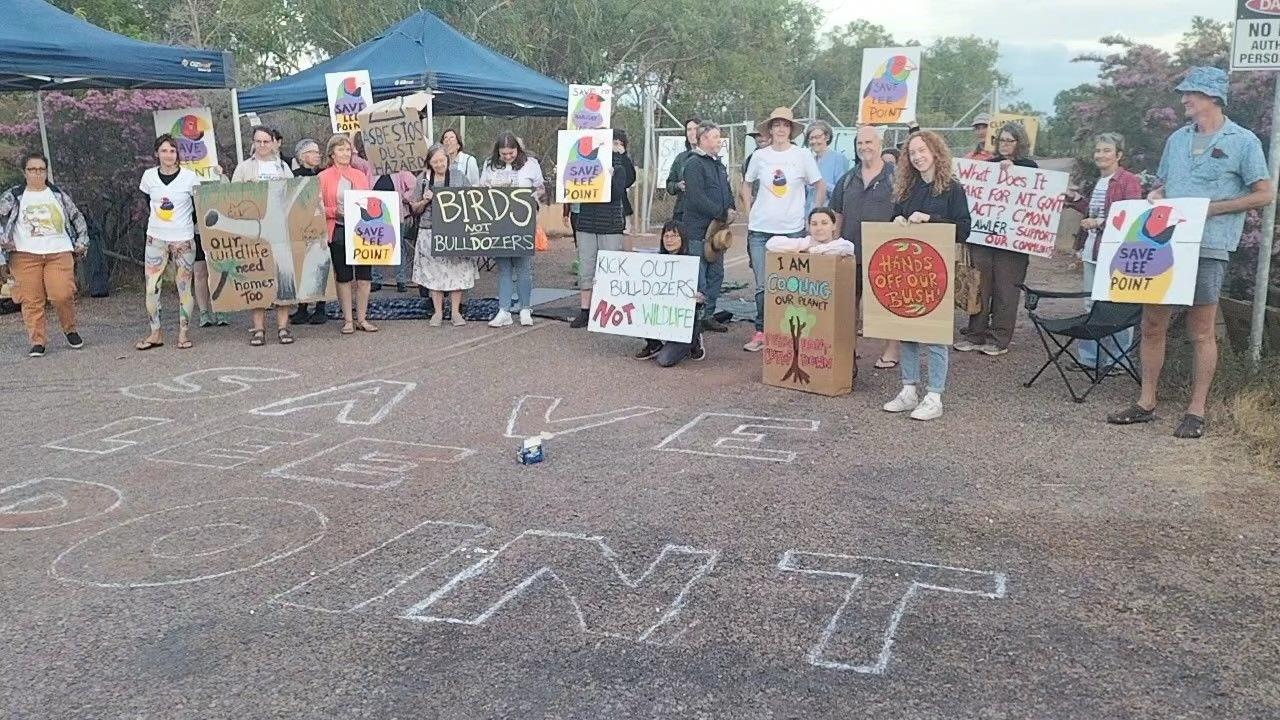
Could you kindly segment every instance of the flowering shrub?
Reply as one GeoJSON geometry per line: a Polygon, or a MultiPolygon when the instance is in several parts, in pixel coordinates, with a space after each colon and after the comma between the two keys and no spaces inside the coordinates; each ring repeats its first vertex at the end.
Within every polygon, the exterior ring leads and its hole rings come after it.
{"type": "MultiPolygon", "coordinates": [[[[88,91],[72,93],[51,92],[44,95],[44,108],[55,184],[70,194],[89,222],[92,240],[117,253],[141,259],[147,209],[137,190],[142,171],[155,165],[153,150],[155,135],[152,114],[154,110],[199,106],[201,102],[196,94],[184,91],[88,91]]],[[[13,145],[32,151],[41,150],[39,130],[33,111],[31,121],[0,126],[0,133],[13,145]]]]}

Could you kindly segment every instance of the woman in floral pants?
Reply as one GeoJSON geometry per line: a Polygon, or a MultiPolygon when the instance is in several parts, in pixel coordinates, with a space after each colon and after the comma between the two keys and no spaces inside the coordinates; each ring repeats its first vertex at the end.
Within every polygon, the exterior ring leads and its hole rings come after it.
{"type": "Polygon", "coordinates": [[[194,312],[194,296],[192,290],[193,267],[195,260],[195,224],[194,193],[200,182],[195,172],[179,167],[180,154],[177,141],[167,133],[156,140],[155,151],[159,166],[145,171],[139,188],[149,199],[149,214],[145,252],[146,306],[150,321],[150,334],[135,346],[137,350],[144,351],[163,346],[160,315],[160,296],[163,276],[168,265],[173,262],[180,307],[179,314],[178,349],[193,347],[189,338],[190,320],[194,312]]]}

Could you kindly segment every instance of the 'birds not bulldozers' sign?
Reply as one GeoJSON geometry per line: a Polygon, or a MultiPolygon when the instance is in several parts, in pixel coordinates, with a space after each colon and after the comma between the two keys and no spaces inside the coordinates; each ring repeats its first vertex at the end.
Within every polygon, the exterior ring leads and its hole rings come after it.
{"type": "Polygon", "coordinates": [[[920,83],[921,47],[902,47],[898,48],[868,48],[863,51],[860,86],[861,90],[858,114],[860,124],[905,124],[916,120],[917,97],[920,83]]]}
{"type": "Polygon", "coordinates": [[[1193,303],[1199,260],[1199,253],[1209,202],[1206,198],[1163,199],[1153,204],[1145,200],[1120,201],[1112,204],[1099,247],[1092,299],[1124,303],[1189,305],[1193,303]]]}
{"type": "Polygon", "coordinates": [[[321,209],[318,180],[312,177],[264,182],[203,184],[197,191],[196,202],[198,225],[209,269],[209,284],[214,310],[233,311],[299,302],[313,302],[334,299],[335,293],[324,217],[321,209]]]}
{"type": "Polygon", "coordinates": [[[853,258],[793,253],[768,252],[766,259],[766,280],[764,322],[766,345],[762,355],[764,384],[832,396],[847,394],[852,390],[856,336],[855,331],[855,267],[853,258]]]}
{"type": "Polygon", "coordinates": [[[953,341],[955,242],[955,226],[947,223],[904,225],[892,223],[863,223],[864,278],[862,304],[864,337],[948,345],[953,341]]]}

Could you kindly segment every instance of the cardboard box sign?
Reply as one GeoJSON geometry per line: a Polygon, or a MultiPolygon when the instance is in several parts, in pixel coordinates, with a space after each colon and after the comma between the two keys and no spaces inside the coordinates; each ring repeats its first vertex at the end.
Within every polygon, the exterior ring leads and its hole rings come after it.
{"type": "Polygon", "coordinates": [[[941,223],[905,225],[863,222],[862,226],[864,259],[863,268],[863,335],[868,337],[948,345],[953,341],[954,317],[955,225],[941,223]]]}
{"type": "Polygon", "coordinates": [[[764,384],[832,396],[847,394],[852,391],[856,343],[855,258],[801,254],[768,252],[766,258],[766,280],[764,326],[766,345],[762,355],[764,384]]]}
{"type": "Polygon", "coordinates": [[[375,104],[358,114],[358,120],[366,155],[376,174],[389,174],[401,171],[420,172],[426,167],[427,153],[431,143],[425,132],[421,118],[425,108],[431,104],[431,96],[423,91],[409,96],[389,99],[375,104]]]}
{"type": "Polygon", "coordinates": [[[435,190],[431,208],[431,255],[436,256],[472,256],[505,257],[533,255],[535,251],[534,238],[539,207],[532,188],[479,187],[435,190]]]}
{"type": "Polygon", "coordinates": [[[274,304],[335,300],[336,294],[318,181],[314,176],[269,182],[213,183],[200,185],[195,198],[199,230],[209,269],[209,285],[214,310],[221,312],[270,307],[274,304]]]}

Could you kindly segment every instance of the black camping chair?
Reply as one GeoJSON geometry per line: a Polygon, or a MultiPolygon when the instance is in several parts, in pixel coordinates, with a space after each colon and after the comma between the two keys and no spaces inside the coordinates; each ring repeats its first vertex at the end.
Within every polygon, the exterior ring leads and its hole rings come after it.
{"type": "Polygon", "coordinates": [[[1141,321],[1142,305],[1095,301],[1088,313],[1062,318],[1047,318],[1036,312],[1040,298],[1069,299],[1081,299],[1090,297],[1089,292],[1063,292],[1039,290],[1020,285],[1025,292],[1024,305],[1046,351],[1047,360],[1024,385],[1029,388],[1051,364],[1056,368],[1074,401],[1080,403],[1117,367],[1138,383],[1142,383],[1134,368],[1134,351],[1139,341],[1139,334],[1135,333],[1133,341],[1128,348],[1118,347],[1119,355],[1113,352],[1112,343],[1098,342],[1098,359],[1094,367],[1084,366],[1072,351],[1072,345],[1077,341],[1100,341],[1124,330],[1136,327],[1141,321]],[[1082,372],[1090,383],[1082,394],[1076,392],[1062,364],[1064,360],[1082,372]],[[1103,361],[1103,352],[1109,358],[1103,361]],[[1051,340],[1056,350],[1049,345],[1051,340]]]}

